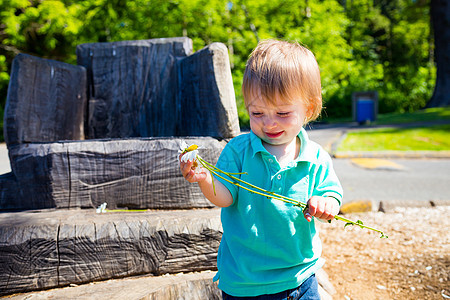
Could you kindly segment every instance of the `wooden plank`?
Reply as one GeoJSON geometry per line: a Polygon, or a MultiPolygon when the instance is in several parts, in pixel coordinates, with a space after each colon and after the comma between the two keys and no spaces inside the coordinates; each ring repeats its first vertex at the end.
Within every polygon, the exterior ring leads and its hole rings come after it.
{"type": "Polygon", "coordinates": [[[58,286],[58,269],[54,267],[57,265],[58,259],[56,244],[56,226],[52,224],[38,226],[30,224],[13,228],[6,224],[1,224],[0,229],[0,292],[1,295],[11,292],[16,292],[37,289],[42,289],[48,286],[58,286]]]}
{"type": "Polygon", "coordinates": [[[84,139],[84,116],[86,105],[86,72],[85,68],[52,60],[44,59],[25,54],[18,54],[13,61],[5,110],[4,126],[5,130],[5,140],[8,146],[22,143],[39,142],[50,142],[60,140],[77,140],[84,139]]]}
{"type": "Polygon", "coordinates": [[[0,175],[0,211],[10,211],[26,209],[27,202],[23,203],[19,202],[20,197],[18,196],[19,186],[15,177],[13,173],[12,172],[0,175]]]}
{"type": "Polygon", "coordinates": [[[188,38],[166,38],[136,41],[126,41],[107,43],[96,43],[84,44],[77,46],[77,62],[88,70],[89,92],[88,138],[99,138],[157,137],[165,136],[175,136],[176,121],[179,117],[179,112],[177,100],[178,86],[178,74],[176,66],[177,60],[192,53],[192,41],[188,38]]]}
{"type": "Polygon", "coordinates": [[[181,91],[180,95],[181,117],[178,123],[177,136],[210,136],[218,138],[231,138],[238,135],[240,131],[234,89],[233,85],[229,60],[228,51],[225,45],[221,43],[213,43],[190,56],[186,57],[180,61],[181,91]]]}
{"type": "Polygon", "coordinates": [[[161,275],[167,273],[189,272],[216,269],[217,252],[221,237],[220,209],[213,209],[182,211],[158,211],[96,214],[94,209],[89,210],[55,210],[51,211],[6,213],[0,214],[0,291],[1,295],[63,286],[134,275],[147,274],[161,275]]]}
{"type": "MultiPolygon", "coordinates": [[[[21,208],[25,205],[27,209],[55,208],[74,208],[97,207],[105,201],[109,208],[126,207],[136,209],[176,209],[205,208],[214,206],[202,195],[198,185],[189,183],[182,177],[177,159],[181,138],[148,138],[143,139],[94,140],[20,145],[10,149],[10,153],[12,168],[17,179],[21,208]]],[[[201,156],[211,163],[216,162],[226,142],[207,137],[186,137],[187,144],[195,143],[202,146],[201,156]]]]}
{"type": "Polygon", "coordinates": [[[69,299],[92,299],[96,294],[97,298],[115,300],[139,300],[143,299],[150,300],[187,299],[197,300],[201,299],[214,300],[222,299],[221,292],[217,286],[217,282],[213,282],[213,276],[215,272],[205,271],[185,274],[181,273],[172,275],[160,276],[144,276],[99,282],[95,284],[89,284],[50,290],[46,291],[32,292],[9,296],[9,300],[40,299],[64,300],[69,299]]]}
{"type": "Polygon", "coordinates": [[[239,124],[227,48],[224,44],[214,43],[191,55],[192,47],[190,38],[154,39],[153,40],[84,44],[77,47],[78,64],[87,67],[89,78],[89,138],[161,137],[166,136],[210,136],[218,138],[230,138],[239,134],[239,124]],[[174,51],[178,49],[185,49],[185,51],[174,51]]]}

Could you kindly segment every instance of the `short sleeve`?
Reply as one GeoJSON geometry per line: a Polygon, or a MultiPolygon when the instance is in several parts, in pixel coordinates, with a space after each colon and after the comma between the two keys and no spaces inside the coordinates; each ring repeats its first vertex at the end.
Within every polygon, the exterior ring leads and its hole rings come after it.
{"type": "MultiPolygon", "coordinates": [[[[220,156],[216,165],[217,168],[228,173],[240,173],[242,169],[242,162],[238,150],[233,144],[233,139],[225,147],[220,156]]],[[[238,187],[232,183],[236,183],[236,180],[234,180],[228,176],[222,173],[218,172],[218,175],[214,175],[214,179],[220,181],[230,192],[233,198],[233,205],[237,199],[238,187]]],[[[240,179],[240,175],[238,174],[231,175],[240,179]]]]}
{"type": "Polygon", "coordinates": [[[339,203],[339,205],[342,205],[343,191],[342,187],[333,167],[332,160],[328,153],[325,153],[325,151],[322,151],[321,156],[321,163],[318,167],[317,171],[315,175],[315,184],[313,194],[313,196],[334,197],[339,203]]]}

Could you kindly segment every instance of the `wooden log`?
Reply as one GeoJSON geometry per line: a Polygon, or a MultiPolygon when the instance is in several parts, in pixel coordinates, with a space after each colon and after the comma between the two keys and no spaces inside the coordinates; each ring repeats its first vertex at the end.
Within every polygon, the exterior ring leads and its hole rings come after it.
{"type": "Polygon", "coordinates": [[[87,67],[89,78],[88,138],[160,137],[165,136],[210,136],[218,138],[230,138],[239,134],[239,124],[227,49],[224,44],[214,43],[192,55],[192,41],[187,38],[173,38],[169,39],[161,39],[107,43],[82,44],[77,47],[78,64],[87,67]]]}
{"type": "MultiPolygon", "coordinates": [[[[205,208],[214,206],[202,195],[198,185],[189,183],[182,177],[177,159],[182,138],[148,138],[145,139],[95,140],[19,145],[10,149],[10,156],[13,171],[17,179],[20,208],[34,209],[47,208],[95,208],[106,201],[108,208],[126,207],[136,209],[176,209],[205,208]]],[[[184,139],[190,144],[194,143],[202,146],[201,155],[212,164],[216,162],[226,142],[207,137],[192,137],[184,139]]]]}
{"type": "Polygon", "coordinates": [[[10,211],[26,209],[26,203],[19,202],[20,197],[18,196],[19,186],[15,177],[13,173],[12,172],[0,175],[0,211],[10,211]]]}
{"type": "Polygon", "coordinates": [[[38,299],[51,299],[55,300],[78,299],[88,299],[97,298],[115,300],[140,300],[144,299],[149,300],[161,300],[176,299],[197,300],[201,299],[214,300],[222,299],[221,292],[218,288],[216,282],[213,282],[213,276],[215,272],[205,271],[203,272],[187,273],[181,273],[172,275],[158,276],[144,276],[99,282],[92,284],[81,285],[44,291],[38,291],[7,296],[11,300],[38,299]]]}
{"type": "Polygon", "coordinates": [[[177,134],[179,136],[211,136],[219,138],[231,138],[239,134],[240,131],[234,91],[229,60],[228,51],[225,45],[221,43],[213,43],[192,55],[185,58],[180,61],[181,91],[180,92],[181,117],[179,120],[177,134]]]}
{"type": "Polygon", "coordinates": [[[217,252],[221,237],[220,209],[182,211],[158,211],[96,214],[94,209],[89,210],[59,210],[35,212],[0,213],[0,294],[5,295],[20,292],[58,287],[95,281],[144,274],[160,275],[167,273],[189,272],[216,269],[217,252]]]}
{"type": "Polygon", "coordinates": [[[85,68],[52,60],[44,59],[25,54],[18,54],[13,61],[5,110],[4,124],[5,140],[8,146],[24,143],[37,142],[50,142],[60,140],[77,140],[84,139],[84,116],[86,105],[86,72],[85,68]]]}
{"type": "MultiPolygon", "coordinates": [[[[38,225],[29,223],[23,226],[13,227],[3,223],[0,226],[0,295],[21,291],[29,290],[30,286],[36,289],[44,289],[48,286],[57,286],[58,282],[58,271],[55,267],[58,262],[56,243],[55,244],[57,228],[55,224],[46,224],[38,225]]],[[[1,214],[2,220],[5,215],[1,214]]]]}
{"type": "Polygon", "coordinates": [[[192,53],[192,41],[188,38],[165,38],[147,40],[84,44],[77,46],[77,62],[88,70],[89,92],[88,138],[99,138],[155,137],[176,136],[176,121],[179,117],[179,112],[177,100],[178,89],[178,74],[176,66],[177,60],[192,53]]]}

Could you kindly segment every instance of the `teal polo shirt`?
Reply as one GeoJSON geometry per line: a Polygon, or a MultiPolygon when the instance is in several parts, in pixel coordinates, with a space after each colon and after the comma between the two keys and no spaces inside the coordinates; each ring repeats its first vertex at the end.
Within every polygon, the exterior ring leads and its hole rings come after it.
{"type": "MultiPolygon", "coordinates": [[[[221,210],[223,233],[217,258],[218,270],[214,280],[219,280],[219,288],[229,294],[235,296],[255,296],[265,294],[272,294],[297,287],[324,265],[324,261],[321,257],[322,246],[313,221],[309,223],[303,216],[302,209],[281,201],[254,194],[216,177],[228,188],[233,198],[233,204],[221,210]]],[[[335,197],[340,203],[343,195],[342,188],[332,166],[331,158],[319,145],[309,140],[306,132],[303,128],[299,134],[301,145],[299,157],[281,169],[275,157],[264,148],[261,140],[252,132],[235,137],[224,148],[216,165],[219,169],[234,173],[246,172],[248,174],[236,175],[242,179],[264,189],[296,199],[305,203],[314,195],[335,197]]]]}

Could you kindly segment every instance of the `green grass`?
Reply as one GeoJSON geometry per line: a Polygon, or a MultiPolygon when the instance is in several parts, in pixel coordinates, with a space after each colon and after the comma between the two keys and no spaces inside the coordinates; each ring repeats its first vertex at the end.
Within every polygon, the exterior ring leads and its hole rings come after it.
{"type": "Polygon", "coordinates": [[[385,114],[379,115],[375,123],[378,124],[397,124],[417,122],[422,122],[442,120],[450,120],[450,107],[446,107],[444,108],[432,108],[421,110],[411,113],[405,113],[401,114],[395,113],[385,114]]]}
{"type": "Polygon", "coordinates": [[[338,152],[353,151],[435,151],[450,150],[450,125],[439,125],[435,126],[414,128],[395,128],[367,129],[349,133],[344,140],[338,147],[338,152]]]}
{"type": "MultiPolygon", "coordinates": [[[[376,121],[372,124],[378,125],[393,124],[400,124],[416,122],[422,122],[442,120],[450,120],[450,107],[446,107],[442,108],[431,108],[420,110],[410,113],[395,113],[379,114],[376,121]]],[[[323,117],[318,120],[330,123],[344,123],[353,122],[353,119],[351,117],[343,118],[331,118],[323,117]]]]}

